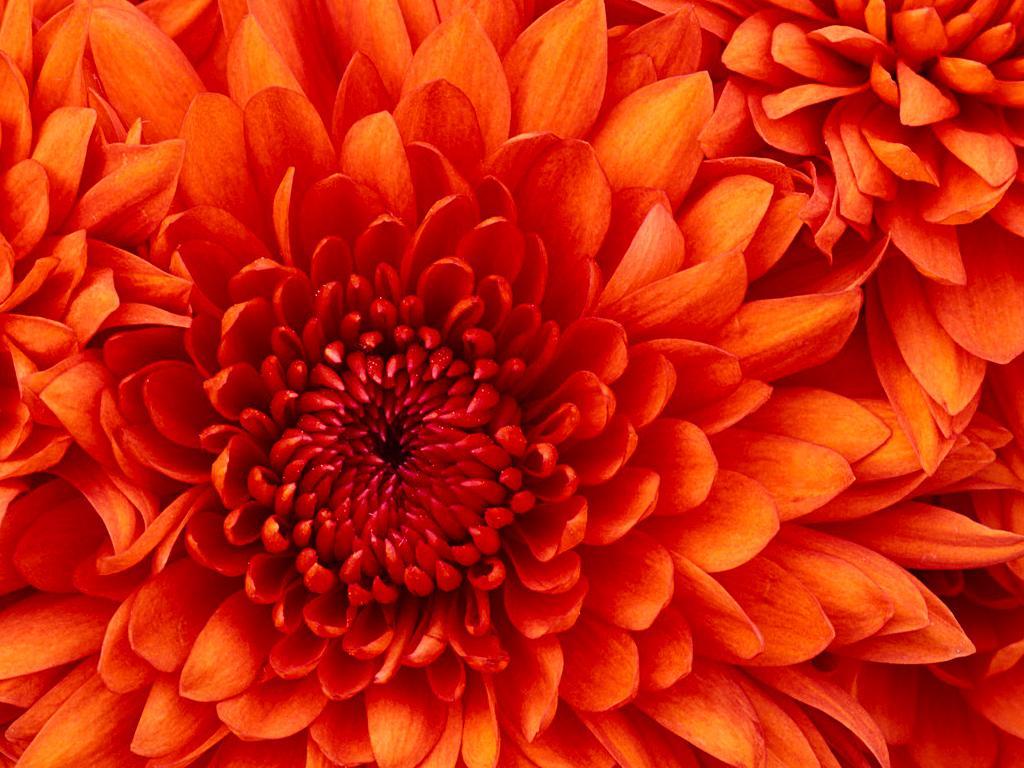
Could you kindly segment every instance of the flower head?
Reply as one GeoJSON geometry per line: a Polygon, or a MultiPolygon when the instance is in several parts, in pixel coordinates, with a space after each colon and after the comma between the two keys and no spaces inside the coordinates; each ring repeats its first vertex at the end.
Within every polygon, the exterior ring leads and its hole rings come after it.
{"type": "MultiPolygon", "coordinates": [[[[40,69],[4,54],[20,96],[9,185],[26,184],[59,215],[38,217],[39,203],[4,225],[12,296],[39,294],[17,314],[2,306],[5,464],[0,485],[0,714],[6,723],[0,754],[24,768],[60,765],[470,765],[733,765],[889,764],[888,732],[869,716],[851,675],[869,663],[942,664],[975,649],[934,585],[907,570],[983,568],[1024,554],[1024,537],[955,502],[959,484],[990,481],[1008,432],[980,408],[980,387],[940,391],[954,403],[927,434],[910,418],[906,369],[876,364],[907,338],[872,282],[862,324],[863,288],[889,243],[836,242],[836,267],[809,266],[825,181],[771,158],[704,156],[717,98],[709,68],[726,15],[688,6],[660,19],[644,8],[568,0],[536,14],[529,3],[250,3],[245,5],[78,3],[52,10],[26,50],[46,52],[40,69]],[[50,124],[79,127],[75,184],[33,159],[50,124]],[[54,255],[77,244],[77,261],[54,255]]],[[[3,27],[32,40],[31,4],[10,2],[3,27]]]]}

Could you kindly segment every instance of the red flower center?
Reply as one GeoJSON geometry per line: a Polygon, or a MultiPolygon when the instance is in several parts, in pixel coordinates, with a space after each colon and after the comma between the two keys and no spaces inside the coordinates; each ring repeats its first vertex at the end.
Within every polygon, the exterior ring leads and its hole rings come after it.
{"type": "Polygon", "coordinates": [[[534,495],[523,487],[523,473],[552,465],[557,457],[552,446],[529,445],[519,425],[520,411],[515,399],[501,393],[523,371],[522,359],[512,357],[499,364],[494,358],[496,343],[492,334],[465,321],[440,330],[424,321],[423,302],[414,295],[397,302],[360,295],[364,279],[353,276],[343,303],[337,282],[319,289],[309,317],[300,323],[281,321],[269,333],[270,354],[261,361],[260,378],[270,397],[267,409],[243,409],[238,423],[266,453],[251,457],[245,483],[251,499],[231,510],[224,522],[228,541],[242,547],[259,538],[268,554],[294,556],[294,566],[310,592],[325,594],[341,583],[351,605],[395,603],[404,589],[417,596],[458,589],[466,578],[473,587],[490,591],[504,580],[504,567],[493,556],[500,548],[499,530],[535,505],[534,495]],[[330,339],[324,328],[337,328],[336,338],[330,339]]]}

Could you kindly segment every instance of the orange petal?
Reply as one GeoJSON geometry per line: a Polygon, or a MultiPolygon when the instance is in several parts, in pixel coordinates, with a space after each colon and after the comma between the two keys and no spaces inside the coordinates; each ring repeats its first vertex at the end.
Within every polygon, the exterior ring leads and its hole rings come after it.
{"type": "Polygon", "coordinates": [[[580,717],[589,729],[618,764],[639,768],[695,768],[697,761],[687,744],[655,723],[640,712],[627,708],[599,713],[580,713],[580,717]]]}
{"type": "Polygon", "coordinates": [[[200,632],[189,654],[181,673],[180,691],[185,697],[198,701],[218,701],[235,695],[246,689],[255,679],[265,663],[268,651],[277,634],[272,624],[269,607],[253,604],[244,592],[240,591],[231,596],[220,605],[200,632]]]}
{"type": "Polygon", "coordinates": [[[259,189],[266,200],[271,200],[288,167],[296,166],[295,188],[301,195],[314,183],[332,172],[335,166],[335,153],[323,123],[312,104],[303,95],[290,90],[275,87],[261,91],[250,99],[244,110],[245,139],[252,170],[259,189]]]}
{"type": "Polygon", "coordinates": [[[639,682],[639,655],[636,644],[629,632],[589,617],[585,612],[573,628],[560,636],[565,663],[559,690],[560,696],[575,709],[586,711],[603,711],[617,707],[631,700],[637,693],[639,682]]]}
{"type": "Polygon", "coordinates": [[[698,139],[700,132],[713,112],[713,96],[710,80],[704,72],[665,79],[636,91],[617,104],[602,121],[593,139],[593,145],[613,189],[642,186],[665,189],[673,205],[678,205],[690,185],[703,155],[698,139]]]}
{"type": "Polygon", "coordinates": [[[505,57],[504,64],[512,99],[512,134],[549,131],[564,138],[584,137],[596,118],[603,99],[607,72],[607,33],[604,4],[595,0],[572,0],[558,4],[535,21],[519,36],[505,57]]]}
{"type": "Polygon", "coordinates": [[[825,713],[843,725],[859,738],[882,766],[889,766],[889,753],[883,736],[873,719],[850,694],[832,682],[804,668],[796,667],[766,668],[750,669],[750,674],[765,684],[807,706],[825,713]]]}
{"type": "Polygon", "coordinates": [[[508,137],[511,111],[509,89],[501,63],[493,45],[474,14],[468,10],[464,10],[438,25],[416,50],[402,87],[403,98],[419,87],[433,80],[444,79],[463,91],[474,106],[483,136],[485,153],[491,153],[508,137]]]}
{"type": "Polygon", "coordinates": [[[748,561],[758,554],[779,531],[779,519],[773,498],[760,484],[736,472],[721,470],[717,475],[710,494],[703,503],[681,516],[652,520],[645,524],[643,530],[652,535],[672,553],[682,555],[709,573],[731,569],[748,561]]]}
{"type": "Polygon", "coordinates": [[[69,230],[86,229],[90,235],[117,243],[133,245],[150,235],[170,208],[183,161],[185,144],[178,139],[142,146],[116,145],[118,161],[116,167],[82,195],[66,226],[69,230]]]}
{"type": "Polygon", "coordinates": [[[755,712],[750,702],[728,668],[710,661],[701,661],[688,676],[667,690],[642,694],[637,703],[638,708],[668,730],[725,763],[738,768],[757,768],[764,765],[765,753],[764,737],[755,712]]]}
{"type": "Polygon", "coordinates": [[[966,351],[953,341],[938,322],[925,293],[925,287],[910,267],[899,261],[889,261],[878,273],[879,294],[894,338],[907,365],[926,392],[950,414],[960,413],[971,401],[980,387],[985,374],[985,362],[966,351]]]}
{"type": "Polygon", "coordinates": [[[787,520],[804,515],[823,505],[853,483],[855,478],[848,462],[839,454],[831,449],[798,439],[738,429],[732,429],[714,437],[712,445],[722,466],[744,474],[760,482],[773,496],[777,505],[780,519],[787,520]],[[815,473],[807,473],[803,468],[814,465],[815,473]]]}
{"type": "MultiPolygon", "coordinates": [[[[344,0],[329,4],[328,9],[334,21],[334,29],[341,38],[339,48],[343,51],[363,53],[374,65],[393,99],[397,99],[412,58],[412,47],[409,30],[403,17],[403,5],[397,0],[383,0],[371,7],[358,0],[344,0]]],[[[433,14],[436,25],[436,9],[431,8],[433,14]]]]}
{"type": "Polygon", "coordinates": [[[634,531],[611,545],[593,548],[584,554],[584,574],[589,583],[585,604],[589,611],[617,626],[627,629],[640,630],[648,628],[671,599],[674,587],[674,568],[668,552],[651,537],[634,531]]]}
{"type": "Polygon", "coordinates": [[[894,605],[880,586],[873,581],[853,563],[820,551],[776,540],[771,543],[764,555],[795,576],[817,599],[836,632],[836,644],[844,645],[863,639],[877,633],[894,615],[894,605]]]}
{"type": "Polygon", "coordinates": [[[89,38],[93,59],[107,98],[127,125],[140,118],[144,121],[147,137],[150,141],[167,139],[176,136],[186,111],[193,97],[205,87],[182,51],[141,12],[119,6],[94,8],[89,24],[89,38]]]}
{"type": "Polygon", "coordinates": [[[764,640],[760,631],[732,596],[721,584],[683,556],[673,554],[673,561],[679,576],[675,604],[688,619],[695,642],[704,654],[733,661],[740,659],[751,659],[764,650],[764,640]]]}
{"type": "Polygon", "coordinates": [[[90,140],[96,120],[95,111],[69,107],[59,109],[48,115],[40,129],[32,157],[45,168],[49,181],[50,224],[55,227],[66,216],[76,198],[90,140]]]}
{"type": "Polygon", "coordinates": [[[218,703],[216,708],[218,717],[237,735],[246,739],[277,739],[286,737],[303,730],[319,716],[327,701],[315,676],[308,676],[298,680],[287,680],[273,679],[253,687],[238,696],[218,703]]]}
{"type": "Polygon", "coordinates": [[[447,713],[436,701],[421,671],[403,668],[390,682],[369,687],[365,695],[369,735],[374,757],[381,768],[413,768],[427,755],[441,737],[447,718],[447,713]]]}
{"type": "Polygon", "coordinates": [[[966,279],[956,228],[940,224],[934,224],[923,220],[917,207],[912,200],[899,197],[880,211],[879,220],[890,233],[895,244],[924,276],[942,283],[962,285],[966,279]]]}
{"type": "Polygon", "coordinates": [[[602,314],[617,320],[625,327],[631,338],[640,339],[663,337],[682,338],[705,337],[734,314],[741,304],[747,286],[745,261],[740,251],[732,251],[664,278],[631,293],[602,310],[602,314]]]}
{"type": "Polygon", "coordinates": [[[698,428],[688,422],[672,419],[659,419],[640,432],[638,449],[634,455],[634,463],[654,469],[660,477],[658,504],[654,514],[675,515],[683,513],[702,503],[708,496],[718,468],[718,463],[705,434],[698,428]]]}
{"type": "Polygon", "coordinates": [[[801,370],[813,367],[833,357],[843,345],[855,326],[862,302],[860,290],[852,290],[839,293],[789,297],[750,302],[743,306],[719,334],[715,343],[740,358],[744,374],[769,382],[801,370]]]}
{"type": "Polygon", "coordinates": [[[1017,172],[1018,163],[1014,147],[996,124],[995,116],[977,109],[974,113],[937,124],[933,129],[934,134],[947,149],[991,186],[999,187],[1017,172]]]}
{"type": "Polygon", "coordinates": [[[232,101],[220,94],[200,94],[191,104],[182,124],[181,136],[185,141],[185,152],[179,188],[183,198],[192,206],[209,205],[223,209],[251,227],[259,227],[262,216],[261,206],[248,167],[244,140],[243,113],[232,101]]]}
{"type": "Polygon", "coordinates": [[[0,148],[0,167],[7,168],[28,157],[32,139],[32,124],[28,104],[28,91],[24,78],[14,65],[7,58],[0,59],[0,104],[4,104],[0,111],[0,123],[3,127],[5,138],[10,131],[10,141],[5,140],[0,148]]]}
{"type": "Polygon", "coordinates": [[[927,569],[966,568],[982,567],[1013,559],[1024,553],[1024,536],[989,528],[961,514],[945,508],[914,502],[909,502],[859,520],[839,524],[836,533],[871,548],[909,568],[927,569]]]}
{"type": "Polygon", "coordinates": [[[328,758],[338,764],[347,765],[369,763],[373,758],[367,726],[366,708],[361,699],[355,698],[342,701],[328,703],[321,714],[309,729],[310,736],[328,758]]]}
{"type": "Polygon", "coordinates": [[[657,500],[660,480],[655,472],[636,467],[628,467],[618,472],[611,480],[601,484],[588,494],[588,511],[585,542],[589,544],[607,545],[621,538],[641,520],[652,513],[657,500]]]}
{"type": "Polygon", "coordinates": [[[771,400],[742,423],[745,428],[793,437],[830,448],[838,453],[851,463],[863,458],[883,444],[892,434],[885,423],[868,410],[853,400],[820,389],[787,388],[776,390],[771,400]]]}
{"type": "Polygon", "coordinates": [[[941,433],[932,414],[930,399],[909,370],[896,344],[878,301],[874,300],[868,303],[867,326],[871,353],[881,383],[894,409],[899,425],[910,440],[922,468],[930,474],[935,471],[952,446],[952,440],[941,433]]]}
{"type": "Polygon", "coordinates": [[[26,159],[9,168],[0,177],[0,228],[18,258],[23,257],[37,245],[45,232],[49,217],[48,178],[44,166],[32,159],[26,159]]]}
{"type": "Polygon", "coordinates": [[[901,123],[908,126],[919,126],[932,124],[955,116],[960,111],[957,102],[925,78],[918,74],[901,60],[897,60],[897,77],[900,99],[899,110],[901,123]]]}
{"type": "Polygon", "coordinates": [[[681,612],[673,606],[668,606],[649,628],[634,635],[640,655],[640,686],[646,690],[664,690],[691,672],[694,652],[692,635],[689,624],[681,612]]]}
{"type": "Polygon", "coordinates": [[[188,655],[194,641],[214,610],[231,590],[231,583],[188,559],[183,559],[172,564],[144,584],[136,595],[129,625],[129,636],[133,650],[161,671],[172,672],[179,668],[188,655]]]}
{"type": "Polygon", "coordinates": [[[483,158],[483,139],[475,110],[468,98],[461,90],[444,80],[435,80],[408,94],[400,101],[394,113],[395,121],[404,143],[425,142],[435,147],[465,173],[473,173],[483,158]]]}
{"type": "Polygon", "coordinates": [[[210,731],[215,730],[217,722],[213,707],[183,699],[178,694],[176,680],[173,676],[162,676],[155,681],[150,690],[131,743],[131,749],[135,754],[151,757],[169,755],[187,747],[210,731]]]}
{"type": "Polygon", "coordinates": [[[303,93],[302,87],[279,52],[274,48],[256,17],[247,14],[241,21],[231,38],[227,55],[227,71],[228,89],[232,99],[239,106],[244,108],[252,97],[261,90],[272,87],[279,87],[303,93]]]}
{"type": "Polygon", "coordinates": [[[106,600],[78,595],[70,596],[39,593],[23,599],[7,607],[0,615],[0,633],[5,638],[0,654],[0,677],[7,678],[51,668],[79,659],[99,649],[107,622],[113,614],[116,605],[106,600]]]}
{"type": "Polygon", "coordinates": [[[46,722],[21,756],[18,763],[29,768],[48,768],[52,766],[93,765],[131,765],[137,759],[128,749],[144,698],[142,691],[122,696],[106,690],[98,675],[94,675],[75,691],[46,722]]]}
{"type": "Polygon", "coordinates": [[[495,707],[495,698],[492,679],[484,676],[471,675],[467,682],[466,691],[463,697],[463,727],[461,751],[462,759],[468,768],[495,768],[498,762],[501,744],[501,735],[498,725],[495,707]]]}
{"type": "Polygon", "coordinates": [[[393,117],[388,112],[379,112],[359,120],[349,129],[339,153],[341,169],[356,181],[378,191],[392,212],[410,223],[415,220],[416,202],[409,162],[398,128],[393,117]]]}
{"type": "Polygon", "coordinates": [[[1002,364],[1008,363],[1024,351],[1024,266],[1016,256],[1019,248],[1019,239],[999,228],[986,223],[964,232],[963,244],[964,262],[967,273],[966,286],[950,286],[928,285],[928,294],[940,323],[954,340],[968,351],[983,359],[1002,364]]]}
{"type": "Polygon", "coordinates": [[[911,664],[915,665],[939,663],[973,654],[976,649],[946,605],[928,589],[914,580],[927,606],[927,625],[919,629],[872,637],[845,647],[844,654],[856,658],[888,664],[911,664]]]}
{"type": "Polygon", "coordinates": [[[358,51],[348,63],[338,86],[331,118],[330,133],[336,147],[340,147],[349,128],[359,119],[366,116],[391,107],[391,98],[373,62],[362,53],[358,51]]]}
{"type": "Polygon", "coordinates": [[[732,571],[720,574],[716,577],[729,591],[763,634],[766,650],[748,663],[758,665],[783,665],[794,664],[812,658],[829,646],[835,636],[835,632],[820,604],[811,592],[793,575],[761,555],[732,571]]]}
{"type": "Polygon", "coordinates": [[[679,221],[679,225],[685,239],[687,261],[692,264],[705,262],[716,256],[736,249],[743,250],[748,246],[767,211],[774,192],[773,185],[762,179],[748,175],[726,176],[715,182],[698,197],[688,203],[679,221]]]}
{"type": "Polygon", "coordinates": [[[599,299],[599,307],[610,305],[629,294],[676,272],[682,267],[687,247],[680,229],[665,206],[659,204],[652,206],[640,225],[628,247],[607,281],[599,299]]]}
{"type": "MultiPolygon", "coordinates": [[[[610,218],[611,192],[598,160],[590,146],[582,141],[563,141],[544,149],[529,166],[517,193],[523,225],[541,235],[549,253],[556,265],[572,264],[596,254],[608,229],[610,218]]],[[[549,286],[549,291],[558,286],[549,286]]]]}
{"type": "Polygon", "coordinates": [[[97,670],[107,688],[115,692],[124,693],[138,688],[153,678],[155,672],[150,665],[139,657],[131,648],[128,635],[128,624],[135,597],[131,597],[119,606],[107,625],[97,664],[97,670]]]}
{"type": "Polygon", "coordinates": [[[510,662],[504,673],[495,678],[499,704],[503,714],[511,719],[527,740],[532,740],[551,722],[558,704],[559,686],[564,664],[562,649],[558,638],[549,636],[530,641],[516,634],[509,641],[510,662]]]}

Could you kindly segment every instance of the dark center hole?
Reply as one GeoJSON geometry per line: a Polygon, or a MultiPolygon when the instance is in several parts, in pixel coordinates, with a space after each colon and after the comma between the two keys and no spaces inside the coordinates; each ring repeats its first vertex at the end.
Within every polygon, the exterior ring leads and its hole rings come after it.
{"type": "Polygon", "coordinates": [[[402,443],[402,431],[400,427],[390,424],[385,427],[383,432],[375,435],[375,453],[394,469],[398,469],[407,457],[407,452],[402,443]]]}

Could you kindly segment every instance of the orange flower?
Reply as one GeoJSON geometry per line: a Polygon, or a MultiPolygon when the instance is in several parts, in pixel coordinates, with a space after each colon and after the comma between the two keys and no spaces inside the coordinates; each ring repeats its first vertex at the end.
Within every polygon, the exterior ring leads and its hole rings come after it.
{"type": "Polygon", "coordinates": [[[0,489],[0,756],[17,766],[295,766],[698,765],[890,765],[886,731],[858,701],[851,675],[871,663],[933,665],[970,654],[973,645],[937,592],[907,570],[982,568],[1024,555],[1024,538],[945,498],[961,483],[988,483],[1007,434],[974,404],[958,411],[944,450],[929,454],[886,378],[864,363],[890,340],[872,284],[867,328],[860,321],[863,286],[888,245],[837,242],[835,269],[806,264],[814,242],[803,221],[820,208],[820,181],[774,160],[703,155],[716,97],[709,73],[723,14],[688,6],[662,18],[635,3],[609,14],[599,0],[566,0],[539,14],[527,3],[326,2],[43,3],[35,36],[31,2],[10,0],[0,26],[4,90],[4,255],[3,360],[0,489]]]}

